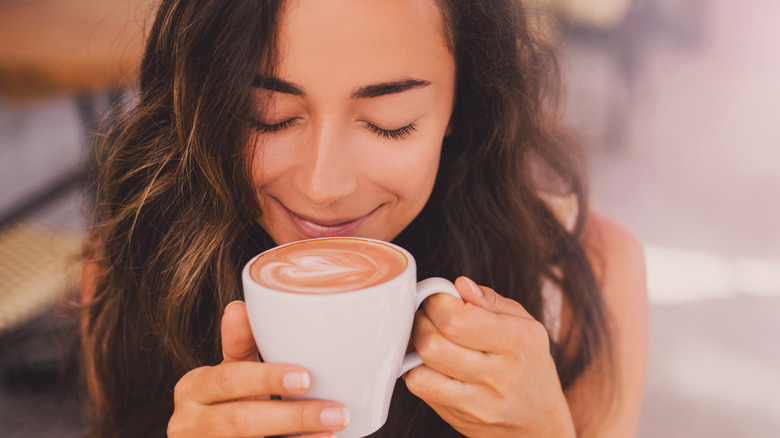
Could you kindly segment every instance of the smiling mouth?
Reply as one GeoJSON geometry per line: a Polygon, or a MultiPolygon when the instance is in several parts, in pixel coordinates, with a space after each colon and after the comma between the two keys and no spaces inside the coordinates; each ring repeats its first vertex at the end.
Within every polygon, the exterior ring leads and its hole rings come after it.
{"type": "Polygon", "coordinates": [[[310,238],[326,237],[345,236],[353,235],[368,218],[382,206],[382,204],[367,214],[359,217],[348,219],[339,219],[327,221],[319,220],[301,216],[290,210],[280,202],[282,206],[287,213],[293,223],[300,232],[310,238]]]}

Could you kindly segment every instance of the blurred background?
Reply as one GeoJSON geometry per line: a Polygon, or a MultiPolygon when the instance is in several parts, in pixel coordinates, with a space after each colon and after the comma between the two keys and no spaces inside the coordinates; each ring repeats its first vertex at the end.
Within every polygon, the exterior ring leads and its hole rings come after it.
{"type": "MultiPolygon", "coordinates": [[[[759,0],[533,0],[553,15],[562,40],[561,63],[569,93],[564,118],[579,133],[589,152],[593,206],[625,223],[645,245],[651,308],[651,345],[640,437],[780,437],[780,125],[774,119],[780,115],[779,1],[759,0]]],[[[85,224],[85,165],[88,137],[101,116],[136,74],[144,29],[149,27],[154,1],[140,0],[0,0],[0,432],[5,437],[58,437],[83,435],[73,323],[60,302],[77,285],[80,271],[77,258],[85,224]]]]}

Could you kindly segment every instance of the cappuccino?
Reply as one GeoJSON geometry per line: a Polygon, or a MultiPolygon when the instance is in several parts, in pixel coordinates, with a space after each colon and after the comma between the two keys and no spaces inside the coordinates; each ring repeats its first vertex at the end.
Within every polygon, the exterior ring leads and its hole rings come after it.
{"type": "Polygon", "coordinates": [[[353,291],[363,289],[386,282],[402,273],[408,267],[405,255],[391,246],[376,242],[345,238],[326,238],[305,241],[284,246],[264,253],[253,263],[250,269],[251,277],[261,285],[276,290],[295,293],[310,294],[328,294],[353,291]]]}

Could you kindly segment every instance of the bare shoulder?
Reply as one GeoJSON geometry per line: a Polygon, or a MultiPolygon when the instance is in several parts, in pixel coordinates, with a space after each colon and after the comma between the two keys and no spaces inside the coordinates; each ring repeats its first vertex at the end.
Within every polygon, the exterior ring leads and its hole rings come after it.
{"type": "Polygon", "coordinates": [[[623,225],[611,218],[596,212],[589,212],[581,237],[582,242],[597,279],[607,309],[616,343],[618,355],[626,354],[620,349],[628,347],[624,343],[627,337],[631,338],[631,342],[625,343],[645,348],[647,343],[648,319],[648,303],[644,254],[642,246],[630,231],[623,225]]]}
{"type": "MultiPolygon", "coordinates": [[[[595,273],[606,308],[615,368],[610,374],[616,378],[617,399],[612,404],[612,414],[597,427],[598,431],[592,436],[607,437],[625,437],[636,436],[640,414],[642,393],[645,378],[649,339],[649,308],[647,294],[644,255],[642,246],[630,231],[616,220],[595,212],[589,212],[581,236],[581,240],[595,273]]],[[[587,373],[575,384],[573,390],[568,396],[572,414],[589,410],[587,406],[587,387],[599,384],[597,378],[587,373]]]]}
{"type": "Polygon", "coordinates": [[[644,253],[641,245],[632,233],[623,225],[610,217],[591,210],[587,215],[581,236],[581,240],[598,279],[603,287],[608,282],[616,280],[616,277],[630,277],[643,284],[645,279],[644,260],[644,253]]]}

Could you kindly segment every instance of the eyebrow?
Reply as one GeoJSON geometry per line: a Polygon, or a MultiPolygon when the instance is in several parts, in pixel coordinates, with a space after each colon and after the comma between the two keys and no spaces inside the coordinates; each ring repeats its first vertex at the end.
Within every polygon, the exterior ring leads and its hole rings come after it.
{"type": "Polygon", "coordinates": [[[256,76],[253,81],[253,87],[263,88],[272,91],[304,97],[305,93],[300,86],[277,78],[256,76]]]}
{"type": "MultiPolygon", "coordinates": [[[[379,83],[363,86],[352,92],[350,96],[351,100],[366,98],[372,98],[387,95],[400,93],[412,89],[425,87],[432,84],[428,81],[411,78],[379,83]]],[[[295,96],[305,97],[306,93],[301,86],[278,78],[257,76],[253,82],[253,86],[266,89],[271,91],[294,95],[295,96]]]]}
{"type": "Polygon", "coordinates": [[[429,81],[414,79],[404,79],[400,80],[368,85],[361,87],[353,92],[349,99],[372,98],[392,94],[397,94],[411,89],[425,87],[431,84],[429,81]]]}

